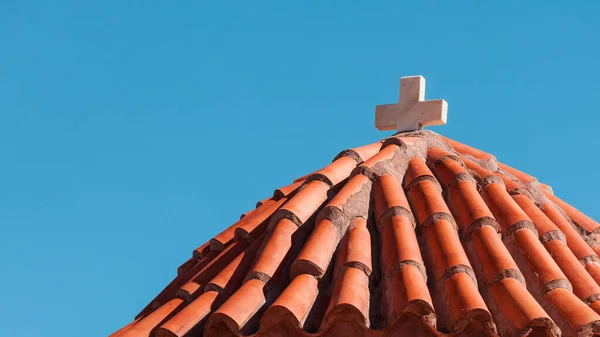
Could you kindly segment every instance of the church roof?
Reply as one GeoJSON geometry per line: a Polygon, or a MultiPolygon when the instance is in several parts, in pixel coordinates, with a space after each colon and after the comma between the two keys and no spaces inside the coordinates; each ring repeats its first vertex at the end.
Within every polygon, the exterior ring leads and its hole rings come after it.
{"type": "Polygon", "coordinates": [[[242,215],[241,219],[193,251],[193,256],[177,269],[177,277],[131,322],[110,337],[280,336],[506,336],[583,336],[600,334],[600,258],[599,224],[553,194],[550,187],[540,183],[533,177],[501,163],[494,156],[430,131],[400,132],[375,143],[342,151],[331,163],[276,190],[271,197],[258,202],[256,208],[242,215]]]}

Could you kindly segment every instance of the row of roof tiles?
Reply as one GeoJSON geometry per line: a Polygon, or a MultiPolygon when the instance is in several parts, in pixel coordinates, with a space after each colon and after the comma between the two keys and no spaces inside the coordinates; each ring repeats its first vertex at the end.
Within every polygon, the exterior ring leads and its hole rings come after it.
{"type": "Polygon", "coordinates": [[[192,257],[178,268],[178,276],[129,324],[110,337],[238,336],[243,335],[276,336],[332,335],[393,336],[408,332],[419,336],[452,335],[520,336],[524,335],[567,336],[600,334],[600,303],[599,224],[555,196],[548,186],[538,183],[533,177],[502,164],[489,154],[431,132],[423,131],[396,135],[379,142],[342,152],[327,166],[275,191],[272,197],[258,202],[256,209],[243,214],[240,220],[194,251],[192,257]]]}

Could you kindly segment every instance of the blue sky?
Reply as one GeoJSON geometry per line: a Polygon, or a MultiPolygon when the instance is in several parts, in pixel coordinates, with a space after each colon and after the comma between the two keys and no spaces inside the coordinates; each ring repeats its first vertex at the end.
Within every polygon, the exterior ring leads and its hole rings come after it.
{"type": "Polygon", "coordinates": [[[445,98],[449,103],[448,125],[433,130],[481,149],[553,186],[555,193],[592,217],[599,219],[597,167],[600,77],[599,2],[585,1],[569,6],[547,1],[506,2],[454,1],[223,1],[102,1],[6,1],[0,4],[0,187],[0,290],[4,304],[0,308],[0,324],[5,335],[14,337],[105,336],[131,320],[175,275],[176,267],[190,256],[192,250],[232,223],[276,188],[329,162],[340,150],[372,142],[387,135],[374,128],[374,105],[397,101],[399,77],[422,73],[427,79],[427,98],[445,98]]]}

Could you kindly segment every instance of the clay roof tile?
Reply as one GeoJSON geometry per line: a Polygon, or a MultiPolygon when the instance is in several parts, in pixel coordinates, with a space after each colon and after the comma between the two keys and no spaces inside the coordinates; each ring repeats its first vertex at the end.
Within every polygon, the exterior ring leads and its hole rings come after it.
{"type": "Polygon", "coordinates": [[[498,162],[493,155],[428,131],[418,131],[396,135],[368,145],[343,151],[329,164],[275,191],[274,196],[259,202],[256,208],[197,249],[178,269],[177,276],[130,324],[116,332],[112,337],[172,337],[244,335],[270,336],[347,335],[359,331],[361,336],[393,336],[399,332],[422,336],[514,336],[527,334],[548,336],[598,334],[600,325],[600,245],[600,224],[557,197],[530,175],[498,162]]]}

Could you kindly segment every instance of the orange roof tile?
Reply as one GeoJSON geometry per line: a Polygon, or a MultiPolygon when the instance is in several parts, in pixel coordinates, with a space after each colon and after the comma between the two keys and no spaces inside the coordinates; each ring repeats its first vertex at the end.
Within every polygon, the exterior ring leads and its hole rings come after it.
{"type": "Polygon", "coordinates": [[[330,164],[274,191],[273,197],[258,202],[256,209],[244,213],[240,220],[195,250],[190,258],[177,269],[177,276],[130,324],[118,330],[111,337],[276,336],[405,336],[589,336],[600,334],[600,228],[599,224],[553,194],[549,186],[541,184],[532,176],[501,163],[492,155],[429,131],[417,131],[398,134],[375,143],[343,151],[330,164]]]}

